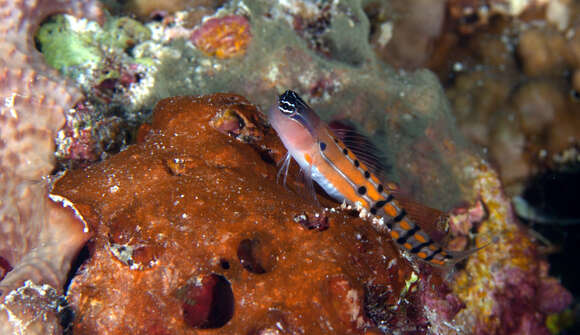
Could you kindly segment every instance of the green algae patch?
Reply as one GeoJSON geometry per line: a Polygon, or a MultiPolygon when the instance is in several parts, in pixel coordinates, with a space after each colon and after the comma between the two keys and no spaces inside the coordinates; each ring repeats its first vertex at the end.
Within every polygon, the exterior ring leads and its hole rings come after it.
{"type": "Polygon", "coordinates": [[[46,61],[51,67],[55,68],[64,73],[68,74],[72,68],[83,66],[100,61],[102,57],[100,50],[94,46],[90,35],[73,30],[70,23],[64,15],[57,15],[40,27],[35,37],[38,48],[44,56],[46,61]]]}
{"type": "Polygon", "coordinates": [[[105,79],[116,78],[121,74],[110,65],[118,60],[124,63],[146,63],[147,60],[142,61],[133,57],[132,50],[134,46],[151,38],[151,31],[139,22],[126,17],[114,18],[109,19],[102,27],[95,22],[75,18],[68,15],[55,15],[38,29],[35,39],[37,47],[49,65],[65,75],[74,79],[83,85],[87,79],[95,82],[99,82],[105,79]]]}
{"type": "Polygon", "coordinates": [[[551,314],[547,316],[546,321],[546,325],[548,329],[552,335],[557,335],[561,333],[565,330],[571,328],[574,324],[574,312],[570,308],[560,313],[551,314]]]}
{"type": "Polygon", "coordinates": [[[100,37],[101,42],[117,49],[127,50],[137,44],[150,39],[151,37],[151,31],[139,22],[127,17],[121,17],[108,21],[105,25],[103,33],[100,37]]]}

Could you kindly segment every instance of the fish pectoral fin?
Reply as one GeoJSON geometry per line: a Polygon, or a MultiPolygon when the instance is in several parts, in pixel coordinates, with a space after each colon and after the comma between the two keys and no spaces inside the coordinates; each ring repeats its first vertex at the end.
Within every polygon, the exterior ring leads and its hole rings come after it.
{"type": "Polygon", "coordinates": [[[317,207],[321,207],[319,202],[316,194],[316,190],[313,179],[312,178],[312,168],[310,165],[309,167],[305,169],[301,169],[301,173],[304,185],[307,198],[311,200],[317,207]]]}
{"type": "Polygon", "coordinates": [[[292,158],[291,154],[288,151],[287,153],[283,159],[276,165],[280,166],[278,173],[277,172],[276,182],[279,183],[280,176],[283,174],[284,175],[283,180],[283,186],[286,187],[286,185],[287,177],[292,158]]]}

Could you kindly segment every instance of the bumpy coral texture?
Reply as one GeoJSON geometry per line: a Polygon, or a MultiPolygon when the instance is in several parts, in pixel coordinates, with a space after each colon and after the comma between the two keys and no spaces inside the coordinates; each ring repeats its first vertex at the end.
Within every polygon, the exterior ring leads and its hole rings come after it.
{"type": "MultiPolygon", "coordinates": [[[[272,130],[264,126],[255,107],[238,95],[217,94],[198,98],[180,97],[164,99],[157,106],[151,131],[142,131],[140,143],[101,163],[70,173],[56,184],[54,192],[72,200],[87,219],[95,233],[93,255],[70,286],[69,297],[77,316],[74,332],[81,334],[191,334],[202,328],[209,334],[364,334],[367,328],[393,321],[404,326],[408,315],[394,321],[390,307],[397,306],[411,270],[385,232],[377,232],[370,223],[340,211],[325,211],[306,196],[294,172],[289,176],[286,188],[276,182],[277,169],[273,161],[280,159],[285,151],[272,130]]],[[[324,206],[338,206],[326,199],[318,198],[324,206]]]]}
{"type": "Polygon", "coordinates": [[[513,214],[513,210],[502,189],[497,173],[486,164],[473,162],[464,162],[474,167],[466,172],[473,182],[472,192],[478,195],[485,205],[488,217],[480,227],[480,234],[497,237],[497,241],[472,257],[464,270],[459,273],[452,289],[466,305],[465,309],[459,312],[456,319],[465,327],[477,334],[547,334],[546,319],[548,314],[561,312],[572,302],[572,295],[554,278],[548,276],[549,265],[540,257],[536,246],[526,232],[518,223],[513,214]]]}
{"type": "Polygon", "coordinates": [[[0,113],[0,262],[2,266],[0,288],[0,333],[7,334],[15,332],[31,334],[49,334],[57,332],[59,328],[55,311],[57,297],[61,292],[71,260],[87,237],[82,224],[72,209],[63,208],[62,203],[50,201],[48,197],[47,184],[42,178],[52,170],[53,135],[64,123],[63,111],[81,97],[80,91],[60,79],[57,73],[45,66],[40,55],[34,48],[33,33],[43,19],[54,13],[63,12],[98,19],[102,13],[94,2],[64,1],[1,1],[0,2],[0,19],[2,23],[0,30],[0,95],[1,102],[0,113]]]}

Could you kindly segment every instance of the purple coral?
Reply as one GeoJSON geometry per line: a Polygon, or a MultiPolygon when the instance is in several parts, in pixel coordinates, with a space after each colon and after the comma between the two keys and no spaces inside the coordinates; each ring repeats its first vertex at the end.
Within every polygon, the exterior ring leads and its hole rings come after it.
{"type": "MultiPolygon", "coordinates": [[[[493,316],[499,319],[501,327],[499,331],[503,334],[530,334],[537,335],[550,334],[545,324],[545,318],[547,314],[561,312],[572,302],[572,296],[558,281],[547,276],[546,270],[548,266],[540,266],[540,268],[530,272],[514,267],[506,268],[494,275],[498,286],[493,294],[496,304],[493,310],[493,316]]],[[[477,334],[489,334],[493,328],[482,324],[478,330],[477,334]]]]}

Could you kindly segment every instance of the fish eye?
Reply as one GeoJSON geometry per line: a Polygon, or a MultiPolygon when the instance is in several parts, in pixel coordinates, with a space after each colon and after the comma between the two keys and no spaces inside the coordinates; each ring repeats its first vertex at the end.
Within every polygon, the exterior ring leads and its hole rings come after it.
{"type": "Polygon", "coordinates": [[[288,90],[282,94],[279,98],[279,110],[283,113],[289,115],[297,112],[298,108],[297,107],[302,105],[306,105],[303,100],[299,97],[297,93],[291,90],[288,90]]]}
{"type": "Polygon", "coordinates": [[[279,106],[279,110],[283,113],[289,115],[293,114],[296,110],[295,106],[292,105],[287,102],[283,101],[280,101],[279,106]]]}

